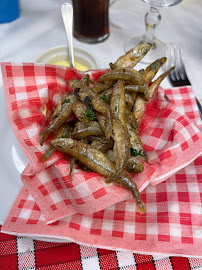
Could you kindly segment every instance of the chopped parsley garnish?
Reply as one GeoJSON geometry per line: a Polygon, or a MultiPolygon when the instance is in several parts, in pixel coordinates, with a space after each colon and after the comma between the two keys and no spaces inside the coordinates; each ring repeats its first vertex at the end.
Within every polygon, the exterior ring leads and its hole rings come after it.
{"type": "Polygon", "coordinates": [[[137,150],[132,148],[131,146],[130,151],[130,155],[133,156],[138,156],[139,154],[137,150]]]}
{"type": "Polygon", "coordinates": [[[89,108],[85,110],[87,111],[84,112],[85,118],[86,118],[91,121],[95,118],[95,115],[93,110],[91,109],[93,108],[89,108]]]}
{"type": "Polygon", "coordinates": [[[105,103],[106,101],[106,95],[104,94],[102,94],[101,98],[105,103]]]}
{"type": "Polygon", "coordinates": [[[117,107],[115,107],[114,110],[117,111],[117,107]]]}
{"type": "Polygon", "coordinates": [[[150,67],[150,70],[156,69],[156,64],[152,64],[150,67]]]}
{"type": "Polygon", "coordinates": [[[66,103],[70,103],[70,99],[67,99],[63,101],[62,104],[62,105],[66,103]]]}

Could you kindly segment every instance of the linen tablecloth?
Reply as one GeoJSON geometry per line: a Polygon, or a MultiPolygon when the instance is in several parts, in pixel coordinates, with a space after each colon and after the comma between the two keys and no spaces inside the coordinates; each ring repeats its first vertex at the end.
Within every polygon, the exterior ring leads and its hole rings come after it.
{"type": "Polygon", "coordinates": [[[0,270],[33,270],[37,269],[44,270],[53,270],[57,269],[72,270],[187,270],[202,269],[202,258],[164,256],[136,254],[131,252],[117,251],[108,250],[84,246],[73,243],[58,243],[44,242],[23,237],[17,237],[1,233],[0,234],[0,270]]]}

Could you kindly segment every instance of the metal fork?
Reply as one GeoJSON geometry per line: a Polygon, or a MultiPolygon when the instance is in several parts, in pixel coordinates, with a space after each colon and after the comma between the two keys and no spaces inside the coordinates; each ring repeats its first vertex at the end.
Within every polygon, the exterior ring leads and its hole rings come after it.
{"type": "MultiPolygon", "coordinates": [[[[179,44],[174,43],[170,43],[170,44],[165,46],[167,59],[166,69],[170,68],[171,66],[175,66],[175,70],[172,71],[168,76],[168,78],[172,86],[177,87],[182,86],[186,86],[191,85],[186,72],[184,63],[183,59],[183,55],[181,45],[179,44]]],[[[201,119],[202,119],[202,107],[200,103],[196,97],[196,100],[198,107],[201,119]]]]}

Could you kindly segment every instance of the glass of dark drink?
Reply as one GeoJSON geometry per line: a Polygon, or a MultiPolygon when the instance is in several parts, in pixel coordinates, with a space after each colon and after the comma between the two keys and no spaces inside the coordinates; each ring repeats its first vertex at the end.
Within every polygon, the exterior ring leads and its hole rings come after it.
{"type": "Polygon", "coordinates": [[[72,0],[74,16],[73,17],[73,33],[74,37],[80,41],[88,43],[95,43],[100,42],[106,39],[109,35],[109,0],[72,0]]]}

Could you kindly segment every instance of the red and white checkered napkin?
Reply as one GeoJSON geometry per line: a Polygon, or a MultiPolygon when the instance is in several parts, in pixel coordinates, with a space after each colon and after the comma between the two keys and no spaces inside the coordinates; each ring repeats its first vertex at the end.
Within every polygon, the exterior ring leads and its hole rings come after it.
{"type": "MultiPolygon", "coordinates": [[[[157,185],[150,185],[142,191],[142,198],[146,207],[146,214],[140,215],[136,210],[133,199],[129,199],[118,203],[98,212],[90,214],[76,214],[69,216],[47,226],[44,215],[30,194],[23,187],[10,212],[1,230],[10,234],[37,237],[42,237],[61,238],[91,246],[119,250],[130,250],[139,253],[145,253],[149,254],[162,253],[168,256],[174,255],[197,256],[202,256],[202,157],[198,157],[194,162],[182,169],[165,181],[157,185]]],[[[164,90],[172,102],[178,102],[178,106],[191,118],[193,123],[201,125],[200,118],[197,108],[196,102],[191,88],[184,87],[184,88],[164,90]]],[[[125,257],[130,255],[130,253],[125,253],[125,257]]],[[[161,269],[167,269],[166,266],[161,269]]]]}
{"type": "Polygon", "coordinates": [[[138,253],[151,254],[162,253],[168,256],[174,255],[195,256],[202,256],[202,157],[199,157],[192,163],[167,180],[157,185],[153,186],[149,185],[142,193],[143,200],[146,206],[146,214],[140,215],[135,209],[133,199],[129,199],[116,204],[96,213],[90,214],[75,214],[48,225],[40,209],[26,189],[23,187],[10,212],[2,228],[2,232],[21,236],[40,237],[59,238],[69,240],[84,245],[90,245],[93,247],[98,247],[117,250],[128,250],[138,253]]]}
{"type": "MultiPolygon", "coordinates": [[[[68,85],[68,81],[73,78],[80,79],[84,74],[70,68],[64,68],[50,65],[32,64],[20,64],[2,63],[2,71],[9,119],[16,136],[22,148],[29,159],[29,164],[25,169],[21,176],[23,183],[41,210],[49,224],[62,218],[76,214],[90,214],[104,209],[126,199],[131,197],[130,191],[115,185],[106,185],[103,177],[95,173],[89,173],[81,171],[78,167],[74,170],[73,177],[73,182],[69,181],[69,161],[63,158],[63,154],[57,152],[47,163],[42,163],[38,160],[42,154],[48,148],[48,144],[42,147],[39,144],[39,133],[44,129],[46,122],[43,112],[51,110],[57,103],[60,98],[66,91],[70,91],[68,85]]],[[[202,152],[202,137],[198,128],[174,105],[165,101],[163,91],[159,89],[153,99],[148,103],[144,118],[141,124],[141,139],[148,154],[149,162],[145,166],[144,172],[138,175],[132,175],[132,179],[136,182],[141,192],[150,183],[159,183],[166,179],[180,169],[187,165],[199,156],[202,152]]],[[[90,73],[93,80],[97,80],[104,71],[99,70],[90,73]]],[[[131,201],[134,208],[134,200],[131,201]]]]}

